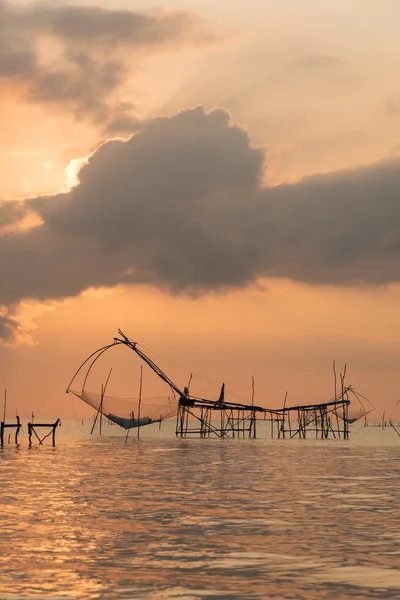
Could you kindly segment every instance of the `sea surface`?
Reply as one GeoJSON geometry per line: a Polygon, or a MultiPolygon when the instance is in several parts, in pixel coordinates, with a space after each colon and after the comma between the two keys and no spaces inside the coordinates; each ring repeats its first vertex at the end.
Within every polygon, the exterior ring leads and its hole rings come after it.
{"type": "Polygon", "coordinates": [[[266,440],[262,423],[258,426],[259,439],[175,439],[173,421],[141,429],[139,442],[132,431],[126,441],[117,426],[104,428],[103,435],[89,435],[89,422],[65,421],[57,432],[55,449],[47,439],[42,447],[35,441],[30,449],[25,428],[18,447],[8,443],[0,451],[0,599],[14,600],[163,599],[335,599],[400,598],[400,439],[392,428],[352,426],[350,440],[266,440]]]}

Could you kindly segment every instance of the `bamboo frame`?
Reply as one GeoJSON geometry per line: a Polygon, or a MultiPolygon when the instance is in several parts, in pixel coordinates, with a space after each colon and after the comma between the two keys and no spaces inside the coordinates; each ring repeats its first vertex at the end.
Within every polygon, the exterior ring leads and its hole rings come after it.
{"type": "Polygon", "coordinates": [[[52,446],[55,447],[55,436],[57,427],[60,425],[60,419],[57,419],[55,423],[50,424],[46,423],[28,423],[28,432],[29,446],[33,445],[32,444],[32,435],[35,435],[40,445],[42,445],[44,440],[52,434],[52,446]],[[36,430],[38,428],[50,428],[50,430],[44,437],[40,438],[36,430]]]}

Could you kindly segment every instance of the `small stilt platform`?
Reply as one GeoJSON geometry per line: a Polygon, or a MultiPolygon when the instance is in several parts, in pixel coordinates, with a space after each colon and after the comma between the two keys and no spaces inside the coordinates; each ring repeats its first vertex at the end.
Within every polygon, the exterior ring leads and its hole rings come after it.
{"type": "Polygon", "coordinates": [[[42,445],[44,440],[51,435],[52,437],[52,446],[55,447],[55,436],[57,427],[60,425],[60,419],[57,419],[55,423],[28,423],[28,430],[29,446],[33,445],[32,444],[32,440],[33,434],[37,439],[40,445],[42,445]],[[38,434],[37,429],[44,429],[42,428],[51,429],[44,435],[41,439],[38,434]]]}
{"type": "Polygon", "coordinates": [[[186,437],[191,434],[203,438],[212,436],[221,437],[241,437],[256,438],[256,412],[263,412],[263,408],[233,403],[190,398],[186,396],[182,396],[179,401],[176,425],[176,436],[181,437],[186,437]]]}
{"type": "Polygon", "coordinates": [[[330,437],[348,439],[349,433],[349,428],[347,419],[349,400],[342,399],[315,405],[303,406],[297,406],[273,410],[257,406],[190,398],[184,395],[179,399],[176,427],[176,436],[183,437],[194,435],[203,438],[212,436],[221,437],[241,437],[256,438],[256,430],[257,416],[271,423],[270,438],[306,438],[308,434],[314,434],[315,438],[325,439],[330,437]]]}
{"type": "Polygon", "coordinates": [[[7,429],[14,429],[15,433],[14,437],[16,446],[18,443],[18,437],[21,427],[21,425],[19,417],[17,415],[16,419],[16,423],[5,423],[3,420],[0,424],[0,444],[2,448],[4,445],[4,439],[5,433],[7,429]]]}
{"type": "Polygon", "coordinates": [[[265,418],[271,422],[271,438],[307,438],[307,433],[314,434],[315,439],[325,439],[330,437],[348,439],[349,435],[348,410],[350,404],[350,400],[341,397],[328,402],[314,405],[295,406],[274,410],[265,409],[265,418]]]}

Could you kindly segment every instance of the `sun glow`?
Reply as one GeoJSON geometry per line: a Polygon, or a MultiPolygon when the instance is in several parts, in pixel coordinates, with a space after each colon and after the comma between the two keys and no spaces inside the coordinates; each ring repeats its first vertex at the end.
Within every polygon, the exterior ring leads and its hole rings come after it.
{"type": "Polygon", "coordinates": [[[69,191],[76,186],[79,182],[79,172],[82,167],[87,163],[88,158],[74,158],[69,162],[64,171],[65,191],[69,191]]]}

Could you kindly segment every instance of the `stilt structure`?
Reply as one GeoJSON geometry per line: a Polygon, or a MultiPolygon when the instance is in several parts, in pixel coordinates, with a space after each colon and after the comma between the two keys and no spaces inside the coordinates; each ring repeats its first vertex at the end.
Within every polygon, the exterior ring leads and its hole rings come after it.
{"type": "Polygon", "coordinates": [[[19,416],[16,416],[16,424],[5,423],[3,420],[0,424],[0,444],[2,448],[4,445],[4,440],[5,430],[8,429],[15,429],[15,435],[14,437],[16,446],[18,443],[18,437],[20,430],[22,426],[20,422],[19,416]]]}
{"type": "Polygon", "coordinates": [[[29,446],[33,445],[32,444],[32,436],[34,435],[37,439],[40,445],[42,445],[44,440],[51,435],[52,437],[52,446],[55,447],[55,436],[57,427],[60,425],[60,419],[56,419],[58,420],[54,423],[50,424],[46,423],[28,423],[28,430],[29,446]],[[36,430],[37,429],[41,429],[43,428],[50,428],[50,430],[44,437],[40,438],[36,430]]]}
{"type": "Polygon", "coordinates": [[[213,436],[221,438],[228,437],[241,437],[256,438],[256,429],[257,415],[261,415],[271,422],[271,437],[284,438],[306,438],[308,433],[315,434],[316,438],[324,439],[330,437],[348,439],[349,433],[348,409],[350,402],[348,395],[352,390],[351,386],[345,387],[344,382],[345,371],[341,378],[341,392],[328,402],[313,405],[286,407],[287,392],[283,408],[274,410],[254,405],[254,377],[252,381],[252,401],[251,405],[229,402],[225,401],[225,387],[223,383],[218,401],[196,397],[190,394],[187,386],[182,390],[132,341],[119,330],[120,338],[115,338],[114,342],[124,344],[137,353],[161,379],[167,383],[178,396],[178,408],[176,422],[176,437],[198,436],[204,438],[213,436]]]}
{"type": "Polygon", "coordinates": [[[314,434],[315,438],[325,439],[330,437],[348,439],[349,434],[348,411],[350,400],[341,398],[338,398],[325,403],[310,405],[287,407],[275,410],[265,409],[265,418],[271,422],[271,438],[306,438],[308,434],[314,434]]]}
{"type": "MultiPolygon", "coordinates": [[[[3,418],[2,422],[0,424],[0,446],[3,447],[4,445],[4,440],[5,430],[10,428],[15,430],[15,444],[18,445],[18,437],[21,427],[20,419],[18,415],[16,415],[16,424],[12,424],[6,423],[7,401],[7,391],[5,388],[4,393],[3,418]]],[[[11,436],[9,434],[9,442],[11,436]]]]}
{"type": "Polygon", "coordinates": [[[349,439],[349,424],[363,417],[375,408],[365,408],[361,399],[368,400],[349,386],[345,386],[346,365],[340,377],[340,391],[337,390],[337,381],[335,363],[333,363],[334,379],[334,397],[326,402],[306,405],[287,406],[287,391],[284,398],[283,408],[269,409],[254,404],[254,377],[252,377],[251,404],[228,402],[225,398],[225,384],[222,384],[219,398],[214,400],[195,396],[189,390],[192,374],[186,387],[182,389],[133,341],[126,336],[122,331],[118,330],[119,337],[114,338],[112,343],[97,350],[84,361],[74,375],[67,389],[98,411],[96,417],[103,415],[127,430],[133,427],[138,427],[137,436],[139,438],[141,426],[151,424],[176,415],[176,437],[197,436],[201,438],[218,437],[216,438],[256,437],[257,417],[270,422],[269,432],[271,438],[305,438],[310,435],[318,439],[335,438],[349,439]],[[85,387],[89,374],[97,361],[108,349],[124,345],[136,353],[150,368],[157,376],[169,386],[173,393],[175,405],[172,409],[169,400],[164,413],[146,412],[150,416],[142,417],[142,370],[140,378],[139,398],[135,410],[120,412],[113,408],[117,399],[105,396],[105,385],[100,396],[86,391],[85,387]],[[357,415],[349,416],[350,394],[357,399],[361,407],[357,415]],[[71,386],[84,367],[86,370],[81,391],[73,390],[71,386]]]}
{"type": "Polygon", "coordinates": [[[203,399],[195,399],[182,395],[179,400],[176,424],[176,436],[183,437],[190,435],[196,435],[202,438],[213,436],[220,437],[243,437],[256,438],[256,413],[262,413],[265,409],[253,405],[249,406],[235,403],[215,401],[203,399]]]}

